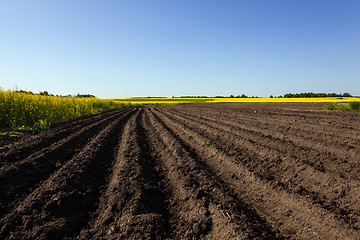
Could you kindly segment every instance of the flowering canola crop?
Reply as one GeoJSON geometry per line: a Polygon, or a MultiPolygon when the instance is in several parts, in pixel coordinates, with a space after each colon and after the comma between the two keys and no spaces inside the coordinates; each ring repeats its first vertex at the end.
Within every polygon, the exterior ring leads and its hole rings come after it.
{"type": "Polygon", "coordinates": [[[115,109],[119,109],[127,106],[131,106],[131,103],[127,103],[110,100],[105,100],[94,98],[86,98],[64,97],[48,96],[36,95],[28,93],[22,93],[14,91],[4,91],[0,89],[0,128],[16,128],[27,127],[31,128],[35,126],[46,127],[53,123],[57,123],[66,121],[89,115],[96,114],[115,109]]]}
{"type": "Polygon", "coordinates": [[[129,102],[133,104],[139,103],[143,104],[160,103],[165,104],[169,104],[173,103],[173,104],[196,103],[331,103],[352,102],[356,102],[360,101],[360,98],[354,97],[315,97],[311,98],[132,98],[114,99],[117,101],[129,102]]]}

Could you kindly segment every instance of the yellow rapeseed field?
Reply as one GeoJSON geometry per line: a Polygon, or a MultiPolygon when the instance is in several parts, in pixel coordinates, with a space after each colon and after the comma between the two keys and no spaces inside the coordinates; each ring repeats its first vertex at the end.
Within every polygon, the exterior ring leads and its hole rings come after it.
{"type": "Polygon", "coordinates": [[[87,116],[100,113],[114,109],[119,109],[127,106],[131,106],[131,103],[127,103],[109,100],[103,100],[95,98],[86,98],[64,97],[48,96],[36,95],[28,93],[22,93],[14,91],[5,91],[0,89],[0,128],[19,128],[23,127],[32,128],[47,128],[50,124],[75,119],[83,116],[87,116]]]}
{"type": "Polygon", "coordinates": [[[129,102],[133,104],[139,103],[144,104],[150,104],[154,103],[161,104],[173,104],[196,103],[331,103],[354,102],[359,102],[360,98],[354,97],[315,97],[311,98],[131,98],[113,99],[117,101],[129,102]]]}
{"type": "Polygon", "coordinates": [[[352,97],[315,97],[313,98],[215,98],[206,102],[218,103],[222,102],[223,103],[238,103],[236,102],[243,103],[330,103],[351,102],[355,102],[360,101],[360,98],[352,97]]]}

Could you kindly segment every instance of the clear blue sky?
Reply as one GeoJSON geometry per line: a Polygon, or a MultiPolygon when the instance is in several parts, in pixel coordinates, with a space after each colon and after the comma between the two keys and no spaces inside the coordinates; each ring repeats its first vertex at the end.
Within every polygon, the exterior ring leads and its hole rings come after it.
{"type": "Polygon", "coordinates": [[[144,96],[219,95],[242,94],[258,96],[281,95],[291,92],[348,92],[354,95],[360,95],[360,0],[147,0],[96,0],[1,0],[0,5],[0,87],[7,89],[19,88],[36,92],[45,90],[55,94],[91,93],[101,98],[144,96]]]}

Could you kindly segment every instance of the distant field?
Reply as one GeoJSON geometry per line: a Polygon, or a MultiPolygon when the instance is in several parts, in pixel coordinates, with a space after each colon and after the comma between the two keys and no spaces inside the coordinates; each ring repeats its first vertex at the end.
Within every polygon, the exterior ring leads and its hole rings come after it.
{"type": "Polygon", "coordinates": [[[133,104],[142,104],[140,105],[149,104],[175,104],[198,103],[303,103],[301,102],[308,103],[334,103],[349,102],[360,101],[360,98],[354,97],[318,97],[314,98],[130,98],[112,99],[112,100],[124,102],[129,102],[133,104]]]}
{"type": "Polygon", "coordinates": [[[214,100],[214,98],[121,98],[119,99],[110,99],[112,100],[124,102],[130,102],[133,104],[142,104],[140,105],[147,104],[181,104],[192,103],[205,103],[210,102],[214,100]]]}

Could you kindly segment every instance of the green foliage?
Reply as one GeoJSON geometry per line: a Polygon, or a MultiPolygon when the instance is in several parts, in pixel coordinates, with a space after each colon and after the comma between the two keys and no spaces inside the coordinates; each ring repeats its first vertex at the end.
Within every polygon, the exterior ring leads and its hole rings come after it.
{"type": "Polygon", "coordinates": [[[45,120],[38,120],[40,121],[36,122],[32,128],[32,131],[35,133],[37,133],[49,130],[51,124],[49,123],[45,120]]]}
{"type": "Polygon", "coordinates": [[[354,111],[360,111],[360,102],[350,102],[349,105],[350,109],[352,109],[354,111]]]}
{"type": "Polygon", "coordinates": [[[339,111],[345,111],[360,112],[360,102],[352,102],[348,103],[338,103],[329,105],[325,107],[324,106],[324,110],[339,111]]]}
{"type": "MultiPolygon", "coordinates": [[[[341,94],[331,93],[317,93],[310,92],[306,93],[298,93],[294,94],[290,93],[284,95],[284,98],[304,98],[321,97],[350,97],[352,96],[348,93],[341,94]]],[[[281,97],[283,96],[278,96],[281,97]]]]}
{"type": "Polygon", "coordinates": [[[50,94],[46,91],[42,91],[44,92],[40,92],[39,95],[46,96],[50,96],[50,94]]]}
{"type": "MultiPolygon", "coordinates": [[[[12,92],[20,93],[24,93],[33,95],[50,96],[55,96],[54,94],[50,94],[49,92],[45,91],[41,91],[38,93],[34,93],[30,91],[20,90],[16,90],[12,92]]],[[[69,94],[64,96],[60,95],[56,95],[57,98],[58,97],[68,97],[85,98],[97,98],[93,95],[89,94],[82,94],[78,93],[77,95],[73,95],[69,94]]]]}
{"type": "Polygon", "coordinates": [[[78,94],[73,97],[82,98],[95,98],[95,96],[90,94],[78,94]]]}

